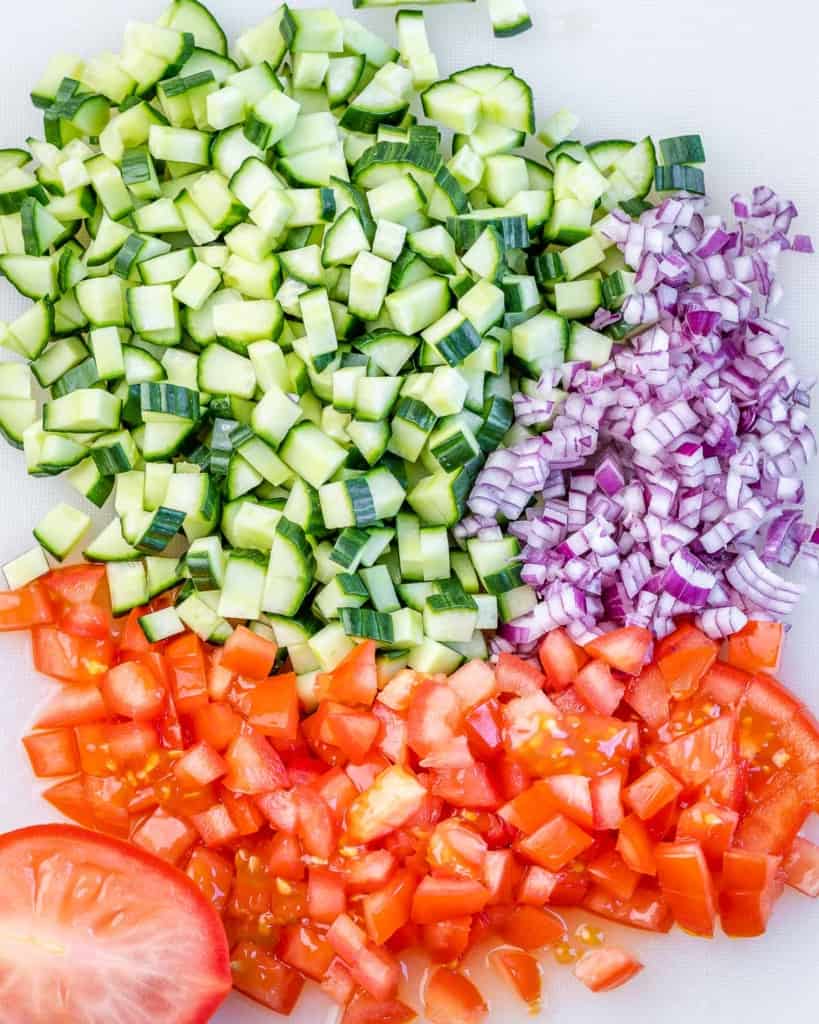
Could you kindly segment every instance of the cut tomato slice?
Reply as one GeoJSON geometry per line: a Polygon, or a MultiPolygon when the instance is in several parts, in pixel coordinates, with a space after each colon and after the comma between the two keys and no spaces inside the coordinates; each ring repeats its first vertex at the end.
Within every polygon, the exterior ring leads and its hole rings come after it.
{"type": "Polygon", "coordinates": [[[488,1014],[488,1007],[475,985],[463,974],[445,967],[440,967],[429,978],[425,993],[425,1015],[431,1024],[476,1024],[488,1014]]]}
{"type": "Polygon", "coordinates": [[[98,683],[114,660],[114,647],[110,638],[100,639],[74,636],[52,626],[36,626],[32,632],[33,655],[35,666],[39,672],[67,682],[78,683],[98,683]]]}
{"type": "Polygon", "coordinates": [[[643,969],[643,965],[626,951],[615,947],[604,947],[599,949],[591,950],[584,954],[575,966],[575,976],[588,988],[593,992],[608,991],[619,987],[627,982],[643,969]]]}
{"type": "Polygon", "coordinates": [[[489,962],[500,978],[528,1005],[535,1009],[540,1000],[542,983],[540,966],[532,955],[522,950],[503,948],[492,951],[489,955],[489,962]]]}
{"type": "Polygon", "coordinates": [[[819,896],[819,847],[806,838],[798,835],[783,865],[787,884],[808,896],[815,898],[819,896]]]}
{"type": "Polygon", "coordinates": [[[713,937],[716,917],[716,898],[714,884],[703,851],[697,842],[681,843],[659,843],[655,850],[658,877],[664,895],[678,925],[691,933],[708,937],[713,937]]]}
{"type": "Polygon", "coordinates": [[[230,990],[229,954],[223,927],[213,907],[186,876],[120,841],[92,834],[72,826],[40,826],[0,836],[0,873],[4,895],[0,916],[5,937],[0,955],[0,978],[5,1006],[14,1008],[15,1020],[86,1020],[90,1010],[107,1024],[125,1024],[149,1019],[157,1024],[205,1024],[230,990]]]}
{"type": "Polygon", "coordinates": [[[784,633],[782,624],[774,622],[750,620],[742,630],[729,638],[726,647],[726,659],[729,664],[737,668],[751,673],[764,672],[776,672],[779,664],[784,633]]]}
{"type": "Polygon", "coordinates": [[[715,661],[718,651],[718,645],[693,625],[685,624],[660,641],[655,652],[655,660],[673,696],[678,699],[688,697],[696,691],[702,678],[715,661]]]}
{"type": "Polygon", "coordinates": [[[585,651],[594,658],[600,659],[611,667],[631,676],[636,676],[641,672],[652,645],[652,634],[648,629],[634,626],[627,626],[601,635],[585,646],[585,651]]]}
{"type": "Polygon", "coordinates": [[[538,651],[539,658],[546,677],[546,687],[550,692],[564,690],[574,682],[580,670],[589,658],[582,648],[575,644],[563,628],[548,632],[541,642],[538,651]]]}

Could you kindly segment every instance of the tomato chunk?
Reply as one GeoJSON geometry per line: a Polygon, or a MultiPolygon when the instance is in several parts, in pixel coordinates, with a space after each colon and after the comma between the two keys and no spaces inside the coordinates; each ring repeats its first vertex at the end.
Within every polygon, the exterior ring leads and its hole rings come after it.
{"type": "Polygon", "coordinates": [[[276,660],[278,648],[274,642],[253,632],[244,626],[238,626],[226,641],[220,663],[223,668],[233,673],[253,679],[262,679],[270,675],[276,660]]]}
{"type": "Polygon", "coordinates": [[[365,896],[362,906],[367,933],[377,945],[382,946],[410,921],[413,897],[417,886],[417,878],[412,872],[405,870],[397,872],[382,888],[365,896]]]}
{"type": "Polygon", "coordinates": [[[558,871],[593,844],[593,838],[563,814],[556,813],[536,831],[518,844],[518,848],[522,854],[540,866],[552,871],[558,871]]]}
{"type": "Polygon", "coordinates": [[[371,787],[364,791],[352,804],[347,814],[347,831],[350,842],[354,844],[370,843],[401,827],[419,810],[427,796],[427,791],[412,774],[399,766],[393,766],[379,775],[371,787]]]}
{"type": "Polygon", "coordinates": [[[729,638],[726,647],[726,660],[730,665],[750,673],[765,672],[776,672],[779,664],[784,633],[781,623],[756,620],[750,620],[743,629],[729,638]]]}
{"type": "Polygon", "coordinates": [[[147,721],[156,718],[163,708],[166,692],[164,687],[147,663],[136,661],[126,661],[110,669],[101,683],[101,691],[106,704],[111,713],[141,721],[147,721]]]}
{"type": "Polygon", "coordinates": [[[637,888],[631,898],[626,900],[615,897],[600,886],[592,887],[583,900],[583,904],[587,909],[600,916],[641,930],[666,933],[673,927],[673,918],[669,908],[660,890],[650,884],[643,882],[637,888]]]}
{"type": "Polygon", "coordinates": [[[538,654],[546,679],[546,688],[551,691],[561,691],[573,684],[588,658],[583,649],[574,643],[564,629],[560,628],[548,632],[539,645],[538,654]]]}
{"type": "Polygon", "coordinates": [[[744,850],[729,850],[724,854],[719,904],[722,927],[726,934],[733,937],[754,937],[764,933],[775,901],[781,890],[781,883],[777,876],[781,858],[762,853],[756,853],[744,850]]]}
{"type": "Polygon", "coordinates": [[[299,972],[263,948],[251,942],[243,941],[231,951],[231,959],[234,986],[240,992],[266,1007],[280,1014],[289,1015],[296,1006],[304,985],[304,978],[299,972]]]}
{"type": "Polygon", "coordinates": [[[502,948],[492,951],[489,955],[489,962],[500,978],[528,1005],[536,1009],[541,997],[542,978],[539,963],[530,954],[521,950],[502,948]]]}
{"type": "Polygon", "coordinates": [[[510,944],[530,951],[545,948],[561,940],[567,931],[565,921],[555,913],[546,909],[523,905],[501,910],[498,916],[493,919],[496,929],[503,939],[510,944]]]}
{"type": "Polygon", "coordinates": [[[679,699],[689,696],[696,691],[702,678],[714,662],[718,651],[717,644],[694,626],[687,623],[660,641],[655,652],[656,663],[666,682],[673,696],[679,699]]]}
{"type": "Polygon", "coordinates": [[[488,1014],[488,1008],[480,993],[473,983],[463,974],[445,967],[439,967],[431,976],[427,984],[424,996],[425,1002],[425,1015],[431,1024],[476,1024],[488,1014]]]}
{"type": "Polygon", "coordinates": [[[711,776],[729,767],[736,756],[736,718],[732,715],[724,715],[664,745],[658,750],[657,756],[668,768],[674,776],[687,786],[696,787],[708,781],[711,776]]]}
{"type": "Polygon", "coordinates": [[[53,622],[55,614],[48,592],[42,582],[37,580],[15,591],[0,591],[0,632],[7,631],[26,630],[53,622]]]}
{"type": "Polygon", "coordinates": [[[79,770],[79,755],[75,735],[71,728],[62,728],[47,732],[37,733],[24,737],[23,741],[31,763],[32,769],[37,777],[45,778],[71,775],[79,770]]]}
{"type": "Polygon", "coordinates": [[[819,847],[804,837],[798,836],[786,858],[784,864],[785,877],[787,884],[805,894],[814,898],[819,897],[819,847]]]}
{"type": "Polygon", "coordinates": [[[288,673],[261,680],[242,695],[239,705],[248,722],[259,732],[274,739],[285,741],[294,741],[298,738],[299,716],[299,708],[295,673],[288,673]]]}
{"type": "Polygon", "coordinates": [[[716,896],[713,881],[703,852],[698,843],[659,843],[655,851],[658,878],[665,898],[671,909],[676,921],[682,928],[694,934],[713,937],[716,914],[716,896]]]}
{"type": "Polygon", "coordinates": [[[464,914],[476,914],[484,909],[489,899],[489,890],[481,883],[474,879],[463,878],[426,876],[421,881],[414,893],[410,920],[418,924],[431,924],[464,914]]]}
{"type": "Polygon", "coordinates": [[[329,674],[322,677],[322,698],[343,704],[371,706],[378,692],[378,683],[375,659],[376,645],[373,641],[369,640],[360,644],[329,674]]]}
{"type": "Polygon", "coordinates": [[[643,821],[653,817],[669,804],[676,800],[684,787],[667,771],[661,767],[655,767],[647,771],[624,790],[624,800],[637,814],[643,821]]]}
{"type": "Polygon", "coordinates": [[[604,992],[620,987],[627,982],[643,969],[643,965],[630,954],[622,949],[614,947],[604,947],[599,949],[591,950],[584,954],[575,966],[574,975],[588,988],[593,992],[604,992]]]}
{"type": "Polygon", "coordinates": [[[720,866],[723,855],[731,845],[739,819],[738,813],[732,809],[720,806],[705,799],[683,809],[677,823],[676,840],[681,841],[693,841],[699,843],[710,864],[720,866]]]}
{"type": "Polygon", "coordinates": [[[585,665],[579,673],[574,683],[574,688],[585,704],[600,715],[609,716],[617,709],[625,692],[625,684],[615,679],[608,664],[601,660],[594,660],[585,665]]]}
{"type": "Polygon", "coordinates": [[[106,673],[113,660],[114,653],[112,640],[73,636],[52,626],[35,626],[32,632],[33,655],[36,668],[39,672],[67,682],[78,683],[99,683],[102,675],[106,673]]]}
{"type": "Polygon", "coordinates": [[[641,627],[627,626],[601,635],[585,646],[585,651],[593,657],[601,660],[611,667],[631,676],[637,676],[643,668],[652,645],[652,636],[650,631],[641,627]]]}

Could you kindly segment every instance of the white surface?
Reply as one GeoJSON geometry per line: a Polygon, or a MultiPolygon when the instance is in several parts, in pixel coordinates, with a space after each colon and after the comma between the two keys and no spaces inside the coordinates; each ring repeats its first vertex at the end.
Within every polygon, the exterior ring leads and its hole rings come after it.
{"type": "MultiPolygon", "coordinates": [[[[444,72],[487,61],[511,65],[534,86],[541,117],[567,105],[582,117],[580,138],[662,136],[701,131],[707,148],[706,180],[716,205],[723,210],[731,193],[765,182],[796,201],[801,213],[800,230],[819,235],[817,97],[819,90],[815,44],[819,22],[815,6],[803,0],[688,0],[684,3],[659,3],[655,0],[528,0],[537,28],[514,41],[493,40],[483,0],[473,5],[433,7],[427,13],[430,36],[444,72]]],[[[618,938],[645,960],[647,970],[624,989],[607,996],[592,996],[546,959],[544,1020],[589,1024],[662,1019],[665,1024],[715,1021],[723,1017],[751,1024],[815,1020],[819,995],[815,973],[819,908],[789,892],[779,905],[767,937],[753,942],[701,941],[675,933],[665,938],[620,931],[618,938]]],[[[152,20],[162,11],[159,0],[28,0],[4,0],[0,55],[0,145],[14,145],[43,128],[27,96],[48,56],[60,50],[83,54],[118,49],[126,18],[152,20]]],[[[26,636],[6,635],[0,641],[0,777],[0,831],[49,819],[48,807],[38,799],[18,741],[46,685],[32,670],[26,636]]],[[[60,498],[74,499],[65,485],[26,478],[20,452],[0,446],[0,563],[30,546],[32,525],[60,498]]],[[[786,255],[783,276],[788,294],[779,312],[794,324],[793,352],[803,372],[819,372],[817,260],[786,255]]],[[[819,707],[815,662],[819,651],[812,612],[817,592],[814,588],[794,626],[783,675],[801,695],[819,707]]],[[[231,34],[269,14],[270,0],[210,0],[212,8],[231,34]]],[[[270,1014],[234,996],[217,1016],[218,1024],[250,1024],[273,1020],[270,1014]]],[[[327,1004],[314,992],[292,1018],[297,1024],[318,1024],[328,1016],[327,1004]]],[[[520,1024],[533,1019],[511,1001],[497,1001],[492,1020],[520,1024]]],[[[4,283],[0,295],[0,318],[9,319],[25,307],[4,283]]],[[[358,13],[373,28],[391,34],[392,11],[358,13]]],[[[324,0],[349,15],[351,0],[324,0]]],[[[0,1019],[20,1024],[5,1007],[0,1019]]]]}

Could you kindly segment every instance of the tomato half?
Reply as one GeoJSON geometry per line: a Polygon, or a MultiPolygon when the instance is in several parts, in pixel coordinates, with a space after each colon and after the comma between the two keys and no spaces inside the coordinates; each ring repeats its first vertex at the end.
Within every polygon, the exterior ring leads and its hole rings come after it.
{"type": "Polygon", "coordinates": [[[229,952],[221,922],[214,909],[188,877],[126,844],[70,826],[39,826],[0,836],[0,875],[5,896],[0,913],[6,938],[0,953],[0,977],[6,1006],[12,1006],[18,1020],[84,1020],[92,1006],[94,1014],[109,1024],[131,1024],[135,1020],[151,1020],[161,1024],[205,1024],[230,990],[229,952]]]}

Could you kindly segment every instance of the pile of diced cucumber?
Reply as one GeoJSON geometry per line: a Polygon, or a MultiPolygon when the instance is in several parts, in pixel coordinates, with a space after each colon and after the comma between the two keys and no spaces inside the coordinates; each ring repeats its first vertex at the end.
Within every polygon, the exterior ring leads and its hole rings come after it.
{"type": "MultiPolygon", "coordinates": [[[[129,23],[120,55],[53,59],[32,96],[44,113],[45,138],[0,154],[0,270],[33,304],[20,318],[0,329],[2,345],[28,361],[0,365],[0,429],[24,453],[29,474],[63,477],[94,506],[113,504],[111,523],[82,550],[85,558],[106,563],[115,611],[121,614],[180,584],[176,608],[146,621],[153,640],[189,627],[211,642],[222,643],[238,620],[277,640],[305,681],[338,663],[358,637],[376,639],[386,665],[450,672],[463,658],[486,655],[484,632],[529,610],[535,593],[521,583],[515,538],[475,539],[460,549],[449,530],[462,518],[470,488],[488,452],[528,434],[513,422],[513,393],[535,394],[541,373],[569,361],[606,362],[617,329],[602,334],[587,325],[599,307],[619,308],[634,278],[595,227],[618,203],[636,214],[655,179],[652,140],[584,145],[568,139],[577,122],[563,112],[544,125],[545,161],[523,157],[519,149],[535,130],[532,90],[508,68],[487,65],[463,70],[440,82],[420,11],[397,13],[399,51],[357,22],[326,10],[296,10],[286,5],[238,38],[229,56],[225,33],[197,0],[175,0],[157,25],[129,23]],[[419,89],[423,111],[425,124],[411,110],[419,89]],[[449,159],[440,129],[455,133],[449,159]]],[[[86,513],[62,504],[34,529],[39,546],[5,568],[10,585],[21,585],[49,568],[43,549],[62,560],[90,526],[86,513]]],[[[684,161],[673,174],[699,174],[684,161]]]]}

